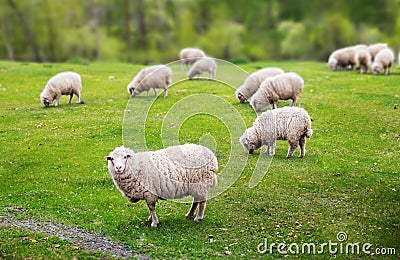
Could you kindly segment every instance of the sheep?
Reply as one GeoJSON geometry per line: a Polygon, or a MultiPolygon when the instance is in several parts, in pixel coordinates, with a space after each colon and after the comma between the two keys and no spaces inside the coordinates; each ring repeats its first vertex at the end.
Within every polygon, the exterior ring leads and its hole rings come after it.
{"type": "Polygon", "coordinates": [[[368,71],[369,66],[370,68],[372,58],[371,57],[368,46],[364,45],[358,45],[354,47],[355,57],[356,66],[359,67],[360,67],[360,73],[367,73],[368,71]]]}
{"type": "Polygon", "coordinates": [[[279,74],[283,74],[284,72],[282,69],[278,68],[265,68],[260,70],[259,70],[249,75],[244,82],[236,91],[236,97],[239,99],[240,103],[244,103],[247,100],[255,93],[256,93],[260,86],[263,81],[269,77],[271,77],[279,74]]]}
{"type": "Polygon", "coordinates": [[[172,70],[168,67],[164,65],[155,65],[153,66],[147,67],[139,71],[132,81],[128,84],[127,89],[131,96],[134,97],[141,94],[144,91],[146,91],[146,96],[148,96],[150,88],[152,88],[156,97],[158,94],[155,88],[160,88],[164,89],[164,93],[163,97],[167,97],[168,93],[168,87],[172,82],[172,70]]]}
{"type": "Polygon", "coordinates": [[[292,99],[292,103],[291,106],[295,106],[299,95],[300,95],[304,86],[304,81],[298,74],[293,72],[281,74],[269,78],[263,81],[259,89],[251,98],[250,103],[253,108],[259,113],[262,109],[270,104],[272,104],[273,109],[277,108],[277,104],[278,100],[285,100],[292,99]]]}
{"type": "Polygon", "coordinates": [[[77,104],[84,104],[84,101],[81,101],[80,97],[80,93],[82,89],[81,76],[77,73],[68,71],[66,72],[62,72],[57,74],[48,80],[48,81],[40,95],[40,99],[41,103],[43,103],[45,107],[49,107],[55,99],[55,107],[59,106],[59,100],[62,95],[69,95],[70,97],[68,104],[70,104],[72,100],[74,94],[78,97],[77,104]]]}
{"type": "Polygon", "coordinates": [[[351,47],[346,47],[335,51],[331,54],[328,60],[328,65],[331,70],[346,70],[349,65],[352,70],[353,68],[356,63],[354,59],[354,50],[353,46],[349,46],[351,47]]]}
{"type": "Polygon", "coordinates": [[[369,51],[371,55],[371,61],[373,62],[375,60],[375,56],[382,50],[388,48],[388,45],[385,43],[375,43],[377,44],[372,44],[368,46],[369,51]]]}
{"type": "Polygon", "coordinates": [[[188,78],[192,79],[196,76],[203,76],[204,72],[208,72],[209,78],[215,79],[216,77],[216,73],[217,65],[216,61],[212,58],[208,57],[204,57],[204,58],[199,59],[194,63],[192,67],[187,74],[188,78]]]}
{"type": "Polygon", "coordinates": [[[185,48],[181,50],[179,55],[180,57],[181,64],[181,68],[184,69],[184,65],[186,65],[188,68],[200,58],[202,57],[206,57],[205,53],[201,49],[195,48],[185,48]]]}
{"type": "Polygon", "coordinates": [[[373,74],[380,74],[383,68],[385,75],[386,75],[390,74],[390,70],[392,65],[394,61],[394,55],[393,51],[388,48],[381,50],[375,57],[375,59],[372,65],[372,70],[373,74]]]}
{"type": "Polygon", "coordinates": [[[248,151],[251,154],[265,144],[267,146],[266,153],[271,156],[275,156],[275,144],[276,140],[287,140],[290,146],[286,158],[290,158],[300,144],[300,158],[304,157],[305,153],[306,138],[311,138],[313,131],[311,128],[311,120],[307,112],[303,108],[295,107],[284,107],[264,112],[259,116],[257,118],[253,124],[253,126],[245,130],[244,134],[240,137],[239,141],[248,151]]]}
{"type": "Polygon", "coordinates": [[[189,211],[185,216],[192,217],[198,206],[198,211],[194,221],[198,222],[204,218],[204,213],[208,194],[208,190],[216,186],[217,182],[216,172],[218,169],[217,157],[206,147],[194,144],[186,144],[184,145],[173,146],[156,151],[142,152],[135,153],[130,149],[122,146],[114,149],[106,158],[108,165],[109,172],[113,179],[113,182],[120,191],[130,202],[134,203],[140,200],[145,200],[150,212],[150,216],[147,221],[152,221],[151,226],[156,228],[159,223],[155,210],[157,199],[177,199],[189,196],[193,196],[193,202],[189,211]]]}

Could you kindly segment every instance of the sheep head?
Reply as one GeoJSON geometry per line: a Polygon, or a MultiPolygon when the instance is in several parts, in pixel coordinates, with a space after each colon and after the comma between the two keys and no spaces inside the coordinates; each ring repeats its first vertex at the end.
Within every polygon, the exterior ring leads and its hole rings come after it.
{"type": "Polygon", "coordinates": [[[109,166],[112,166],[114,170],[117,174],[120,174],[124,172],[126,165],[127,160],[132,157],[134,156],[134,152],[131,150],[122,146],[120,147],[115,148],[113,152],[111,152],[109,156],[106,156],[106,160],[109,162],[109,166]]]}
{"type": "Polygon", "coordinates": [[[245,103],[245,102],[247,99],[243,94],[237,91],[237,98],[239,99],[240,103],[245,103]]]}
{"type": "Polygon", "coordinates": [[[256,133],[253,128],[248,128],[240,138],[239,141],[241,144],[243,146],[248,150],[249,154],[252,154],[253,152],[261,147],[261,142],[260,138],[257,138],[256,133]]]}

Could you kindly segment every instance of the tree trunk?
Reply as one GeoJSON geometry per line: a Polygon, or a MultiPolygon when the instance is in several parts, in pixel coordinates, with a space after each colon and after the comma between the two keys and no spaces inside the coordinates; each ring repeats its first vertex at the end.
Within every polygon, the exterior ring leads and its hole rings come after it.
{"type": "Polygon", "coordinates": [[[93,58],[96,60],[99,58],[100,52],[100,41],[98,29],[99,19],[99,9],[97,5],[96,0],[94,0],[92,5],[91,6],[91,15],[92,15],[90,24],[91,26],[91,30],[95,37],[95,47],[92,53],[93,58]]]}
{"type": "Polygon", "coordinates": [[[124,3],[124,11],[123,9],[124,15],[124,19],[123,24],[124,22],[124,28],[123,37],[125,41],[127,50],[130,50],[131,48],[131,38],[130,31],[131,33],[130,26],[130,13],[129,4],[129,0],[125,0],[124,3]]]}
{"type": "Polygon", "coordinates": [[[144,11],[143,0],[138,0],[138,39],[139,47],[141,47],[143,49],[147,49],[147,43],[146,39],[147,33],[145,23],[145,16],[144,11]]]}
{"type": "Polygon", "coordinates": [[[48,44],[49,56],[49,60],[54,62],[55,61],[57,60],[56,55],[55,46],[55,42],[57,38],[54,28],[53,20],[51,14],[52,16],[52,11],[49,4],[48,0],[46,0],[44,3],[45,8],[46,12],[46,18],[48,37],[48,44]]]}
{"type": "Polygon", "coordinates": [[[39,53],[39,49],[36,42],[33,32],[27,23],[24,18],[24,16],[18,8],[13,0],[8,0],[8,2],[10,6],[15,12],[17,16],[21,26],[27,39],[28,44],[30,47],[32,51],[34,58],[35,62],[41,62],[42,60],[39,53]]]}

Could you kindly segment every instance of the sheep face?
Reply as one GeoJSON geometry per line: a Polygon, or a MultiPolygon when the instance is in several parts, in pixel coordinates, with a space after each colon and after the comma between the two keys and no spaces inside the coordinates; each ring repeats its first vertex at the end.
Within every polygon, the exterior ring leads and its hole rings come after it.
{"type": "Polygon", "coordinates": [[[382,69],[380,66],[373,66],[372,69],[373,74],[380,74],[380,73],[382,69]]]}
{"type": "Polygon", "coordinates": [[[237,93],[237,98],[239,99],[240,103],[245,103],[245,102],[247,99],[246,98],[242,93],[238,92],[237,93]]]}
{"type": "Polygon", "coordinates": [[[332,70],[336,70],[338,65],[338,64],[337,60],[331,60],[328,65],[330,66],[328,67],[332,70]]]}
{"type": "Polygon", "coordinates": [[[51,97],[49,97],[41,96],[41,104],[42,102],[45,107],[49,107],[52,103],[53,102],[53,98],[51,97]]]}
{"type": "Polygon", "coordinates": [[[240,138],[239,141],[241,144],[243,146],[248,150],[249,154],[252,154],[253,152],[261,147],[261,142],[259,138],[254,138],[255,133],[253,133],[252,128],[248,128],[240,138]]]}
{"type": "Polygon", "coordinates": [[[121,150],[116,150],[118,151],[114,151],[113,153],[106,157],[106,159],[113,168],[116,173],[119,174],[123,173],[125,169],[127,160],[133,156],[134,155],[130,152],[121,150]]]}
{"type": "Polygon", "coordinates": [[[260,112],[266,105],[269,105],[269,97],[266,97],[267,101],[264,100],[262,101],[257,98],[251,100],[250,103],[253,108],[256,112],[260,112]]]}

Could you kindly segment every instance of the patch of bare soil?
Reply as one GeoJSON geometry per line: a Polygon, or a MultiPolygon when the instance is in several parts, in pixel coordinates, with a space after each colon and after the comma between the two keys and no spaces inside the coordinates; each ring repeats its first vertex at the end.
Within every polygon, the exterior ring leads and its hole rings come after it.
{"type": "MultiPolygon", "coordinates": [[[[97,233],[91,233],[73,226],[68,226],[61,223],[47,222],[41,222],[33,219],[25,220],[21,220],[13,215],[2,215],[0,211],[0,226],[3,226],[13,228],[20,228],[37,233],[58,237],[62,240],[68,240],[74,245],[79,247],[85,251],[93,251],[111,254],[113,257],[120,258],[130,258],[134,257],[143,259],[144,257],[133,253],[132,251],[128,249],[122,244],[114,242],[107,238],[97,233]]],[[[23,213],[22,209],[3,208],[3,211],[10,213],[10,211],[16,213],[23,213]]]]}

